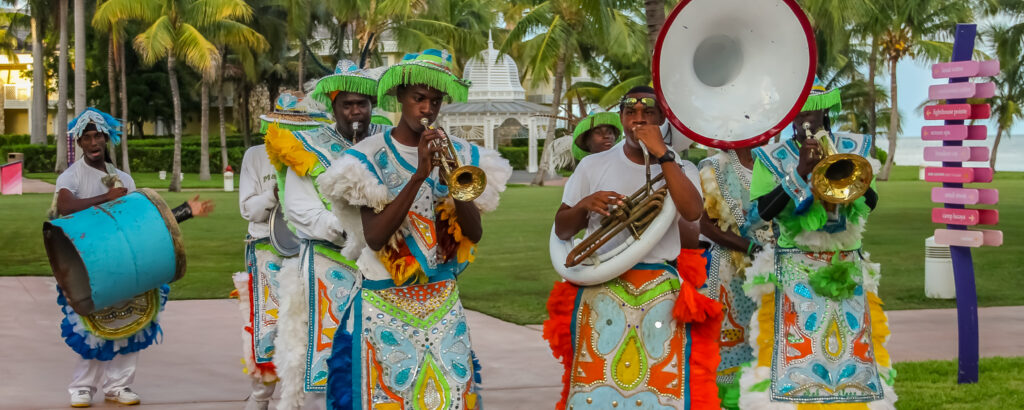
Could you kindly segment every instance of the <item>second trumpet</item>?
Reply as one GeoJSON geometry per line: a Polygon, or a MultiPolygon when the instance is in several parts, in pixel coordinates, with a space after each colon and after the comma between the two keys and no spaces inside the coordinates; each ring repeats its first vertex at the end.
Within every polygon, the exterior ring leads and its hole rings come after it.
{"type": "MultiPolygon", "coordinates": [[[[443,130],[439,130],[442,136],[442,141],[436,141],[443,145],[441,152],[437,153],[434,158],[435,165],[439,167],[440,178],[444,180],[449,189],[449,196],[460,201],[473,201],[482,194],[486,186],[486,175],[481,168],[471,165],[462,165],[454,145],[443,130]]],[[[420,123],[428,129],[433,129],[428,118],[421,118],[420,123]]]]}

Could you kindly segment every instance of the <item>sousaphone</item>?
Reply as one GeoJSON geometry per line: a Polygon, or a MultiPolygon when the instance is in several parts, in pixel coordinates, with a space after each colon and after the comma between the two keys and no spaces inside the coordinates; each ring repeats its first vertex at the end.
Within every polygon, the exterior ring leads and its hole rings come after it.
{"type": "MultiPolygon", "coordinates": [[[[816,51],[814,38],[807,18],[794,0],[683,0],[671,13],[660,33],[653,60],[654,87],[662,110],[673,127],[697,142],[723,150],[757,145],[782,131],[802,109],[812,85],[815,73],[816,51]]],[[[585,286],[606,282],[620,275],[642,259],[675,223],[677,210],[667,192],[653,192],[648,186],[640,189],[626,206],[626,216],[604,219],[597,235],[617,235],[624,231],[630,233],[626,241],[613,248],[602,251],[592,244],[608,242],[603,238],[563,241],[556,236],[553,228],[548,242],[552,264],[562,277],[572,283],[585,286]],[[656,195],[660,204],[655,214],[646,206],[650,195],[656,195]],[[643,218],[630,218],[637,206],[643,206],[643,218]],[[638,228],[634,219],[642,219],[646,222],[638,228]],[[631,224],[620,228],[616,223],[631,224]]]]}

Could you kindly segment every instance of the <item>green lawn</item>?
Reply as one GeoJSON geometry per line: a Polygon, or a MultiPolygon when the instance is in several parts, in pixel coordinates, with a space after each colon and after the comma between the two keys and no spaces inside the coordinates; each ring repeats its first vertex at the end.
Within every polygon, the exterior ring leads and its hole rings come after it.
{"type": "MultiPolygon", "coordinates": [[[[200,181],[198,174],[185,173],[181,188],[186,189],[215,188],[223,188],[223,174],[211,174],[211,179],[206,181],[200,181]]],[[[167,189],[170,183],[170,179],[160,180],[157,172],[133,172],[131,175],[137,187],[145,187],[157,189],[167,189]]],[[[55,183],[57,176],[55,173],[27,173],[23,176],[26,178],[36,179],[51,183],[55,183]]],[[[237,190],[238,184],[238,175],[234,175],[234,185],[237,190]]]]}
{"type": "Polygon", "coordinates": [[[984,358],[980,360],[979,384],[960,385],[956,384],[957,366],[955,361],[938,361],[895,363],[898,372],[896,390],[899,399],[896,405],[900,410],[936,410],[940,409],[975,410],[1009,409],[1019,408],[1024,402],[1024,358],[984,358]]]}
{"type": "MultiPolygon", "coordinates": [[[[464,304],[468,307],[516,323],[540,323],[546,316],[544,303],[552,283],[557,277],[550,265],[547,253],[547,241],[555,210],[560,202],[561,189],[557,187],[509,187],[497,211],[484,217],[485,234],[478,251],[477,261],[460,279],[464,304]]],[[[923,294],[923,240],[938,226],[930,222],[930,184],[916,180],[917,168],[898,168],[892,181],[879,183],[881,201],[868,226],[865,247],[883,267],[881,294],[889,309],[904,309],[954,307],[954,302],[926,299],[923,294]]],[[[243,269],[243,240],[247,225],[238,214],[237,193],[201,192],[202,196],[212,198],[217,202],[217,210],[211,217],[187,222],[183,225],[190,269],[184,280],[173,284],[172,298],[180,299],[225,297],[232,288],[230,274],[243,269]]],[[[41,243],[40,226],[52,196],[47,194],[0,197],[0,221],[4,234],[0,236],[0,275],[49,275],[49,269],[41,243]]],[[[1024,293],[1006,284],[1014,282],[1024,244],[1009,240],[1000,248],[982,248],[974,251],[979,299],[981,306],[1024,305],[1024,293]]],[[[1024,203],[1024,173],[998,173],[992,186],[1001,190],[1001,222],[998,228],[1008,233],[1024,231],[1024,210],[1010,205],[1024,203]]],[[[163,193],[170,204],[176,205],[194,193],[163,193]]],[[[146,183],[142,173],[139,186],[165,186],[146,183]]]]}

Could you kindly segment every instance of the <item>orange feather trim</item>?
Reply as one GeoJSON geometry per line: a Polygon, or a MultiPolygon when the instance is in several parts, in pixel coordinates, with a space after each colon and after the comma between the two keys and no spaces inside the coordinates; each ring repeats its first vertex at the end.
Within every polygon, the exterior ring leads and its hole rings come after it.
{"type": "Polygon", "coordinates": [[[704,285],[707,278],[706,267],[706,260],[701,250],[687,249],[682,249],[679,255],[677,263],[681,282],[679,294],[673,310],[674,317],[681,323],[698,323],[710,320],[720,322],[723,314],[722,304],[699,293],[697,289],[704,285]]]}
{"type": "Polygon", "coordinates": [[[562,410],[566,408],[570,382],[571,370],[573,358],[573,346],[571,328],[578,288],[568,282],[561,281],[555,282],[546,305],[550,317],[543,324],[543,338],[547,340],[552,351],[553,356],[561,362],[564,368],[562,383],[561,399],[556,405],[556,409],[562,410]]]}
{"type": "Polygon", "coordinates": [[[721,330],[721,313],[717,316],[700,323],[691,323],[690,341],[691,345],[689,373],[690,393],[690,408],[694,410],[716,410],[721,408],[720,399],[718,395],[717,368],[720,362],[720,347],[718,343],[721,330]]]}

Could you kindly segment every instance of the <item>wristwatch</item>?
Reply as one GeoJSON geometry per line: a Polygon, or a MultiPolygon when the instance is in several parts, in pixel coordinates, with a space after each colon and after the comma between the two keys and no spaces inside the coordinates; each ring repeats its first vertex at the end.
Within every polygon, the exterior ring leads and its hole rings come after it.
{"type": "Polygon", "coordinates": [[[668,150],[667,150],[665,154],[658,158],[657,161],[660,165],[666,162],[674,162],[676,158],[676,154],[670,149],[668,150]]]}

